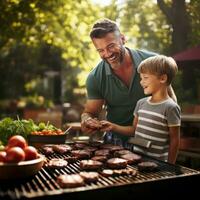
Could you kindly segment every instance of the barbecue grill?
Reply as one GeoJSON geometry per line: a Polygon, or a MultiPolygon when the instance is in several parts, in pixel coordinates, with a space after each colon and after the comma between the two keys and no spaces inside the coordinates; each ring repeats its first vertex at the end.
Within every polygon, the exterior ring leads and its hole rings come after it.
{"type": "MultiPolygon", "coordinates": [[[[56,180],[57,176],[61,174],[71,174],[80,172],[79,161],[68,165],[67,167],[60,169],[52,169],[46,166],[45,166],[34,176],[23,180],[13,181],[0,181],[0,198],[5,199],[51,199],[61,199],[72,198],[73,200],[78,199],[105,198],[127,198],[129,199],[135,197],[154,197],[159,196],[158,191],[163,193],[165,197],[169,197],[175,194],[180,195],[187,195],[189,196],[198,195],[197,184],[194,183],[200,180],[200,172],[196,170],[191,169],[178,165],[174,165],[150,158],[151,157],[144,157],[144,160],[156,162],[159,166],[159,170],[152,172],[138,172],[136,177],[129,175],[113,177],[104,177],[100,175],[99,182],[87,184],[82,187],[62,189],[57,183],[56,180]]],[[[47,157],[47,160],[54,158],[65,158],[70,156],[67,154],[57,154],[55,153],[47,157]]],[[[128,165],[128,168],[137,169],[137,165],[128,165]]]]}

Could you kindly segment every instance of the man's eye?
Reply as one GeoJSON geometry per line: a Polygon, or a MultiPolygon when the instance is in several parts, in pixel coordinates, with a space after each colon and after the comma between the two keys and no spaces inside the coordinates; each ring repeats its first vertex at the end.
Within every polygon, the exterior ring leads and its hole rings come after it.
{"type": "Polygon", "coordinates": [[[116,44],[112,44],[107,47],[112,48],[115,46],[115,45],[116,44]]]}
{"type": "Polygon", "coordinates": [[[97,50],[98,53],[102,53],[104,51],[102,50],[97,50]]]}
{"type": "Polygon", "coordinates": [[[115,47],[115,44],[112,44],[107,47],[107,48],[111,50],[112,49],[115,47]]]}

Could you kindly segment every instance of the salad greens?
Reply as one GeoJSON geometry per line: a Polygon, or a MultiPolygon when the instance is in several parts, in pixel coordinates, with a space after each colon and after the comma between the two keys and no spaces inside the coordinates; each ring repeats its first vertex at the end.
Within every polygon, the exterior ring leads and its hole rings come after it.
{"type": "Polygon", "coordinates": [[[32,133],[34,131],[49,130],[55,130],[59,129],[57,128],[51,124],[49,124],[49,121],[46,125],[44,122],[40,122],[38,125],[34,123],[34,121],[30,119],[28,120],[22,119],[21,121],[18,117],[17,121],[10,118],[5,118],[1,120],[0,121],[0,140],[3,145],[5,145],[10,137],[14,135],[22,135],[26,140],[28,136],[28,135],[32,133]]]}

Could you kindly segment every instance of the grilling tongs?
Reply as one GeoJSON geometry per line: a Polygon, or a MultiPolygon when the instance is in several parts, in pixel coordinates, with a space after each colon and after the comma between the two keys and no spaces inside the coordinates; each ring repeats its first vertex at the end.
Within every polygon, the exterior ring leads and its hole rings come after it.
{"type": "Polygon", "coordinates": [[[128,141],[128,143],[134,144],[134,145],[143,147],[148,148],[151,146],[151,141],[145,140],[147,139],[139,138],[131,137],[128,141]]]}

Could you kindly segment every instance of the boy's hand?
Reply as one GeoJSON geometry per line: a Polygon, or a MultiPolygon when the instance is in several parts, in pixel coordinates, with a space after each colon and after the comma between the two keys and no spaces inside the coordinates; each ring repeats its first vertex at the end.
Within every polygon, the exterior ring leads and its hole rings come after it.
{"type": "Polygon", "coordinates": [[[108,121],[104,120],[100,121],[101,126],[100,131],[104,131],[102,132],[107,131],[112,131],[114,128],[114,124],[108,121]]]}

